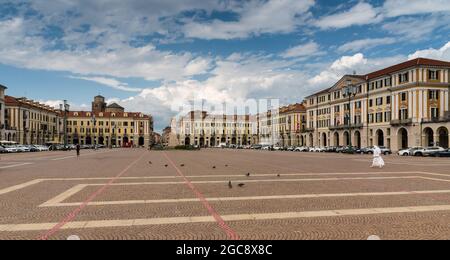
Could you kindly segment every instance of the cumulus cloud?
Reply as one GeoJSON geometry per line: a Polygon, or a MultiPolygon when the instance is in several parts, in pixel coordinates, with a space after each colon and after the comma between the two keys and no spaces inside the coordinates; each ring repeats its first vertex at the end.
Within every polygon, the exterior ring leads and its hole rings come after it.
{"type": "Polygon", "coordinates": [[[229,21],[215,20],[206,22],[192,21],[186,22],[183,30],[186,36],[190,38],[210,39],[225,39],[246,38],[254,35],[258,35],[268,33],[289,33],[295,31],[299,25],[303,24],[305,20],[309,16],[308,12],[315,2],[314,0],[271,0],[267,1],[251,1],[245,2],[244,6],[238,10],[230,10],[237,12],[239,16],[238,21],[229,21]]]}
{"type": "Polygon", "coordinates": [[[409,59],[413,59],[421,57],[422,58],[438,59],[441,60],[450,61],[450,41],[449,41],[442,47],[438,49],[431,48],[423,50],[419,50],[412,54],[408,56],[409,59]]]}

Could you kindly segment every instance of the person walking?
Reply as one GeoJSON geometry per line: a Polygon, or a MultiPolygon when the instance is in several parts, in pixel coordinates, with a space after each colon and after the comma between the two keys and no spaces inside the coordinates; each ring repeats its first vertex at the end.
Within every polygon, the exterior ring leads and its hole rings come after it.
{"type": "Polygon", "coordinates": [[[81,156],[80,155],[80,152],[81,148],[79,144],[77,144],[76,147],[77,157],[81,156]]]}
{"type": "Polygon", "coordinates": [[[377,146],[375,146],[374,148],[373,157],[374,155],[373,162],[371,168],[373,168],[377,167],[381,169],[382,168],[385,166],[385,163],[382,157],[382,153],[381,149],[377,146]]]}

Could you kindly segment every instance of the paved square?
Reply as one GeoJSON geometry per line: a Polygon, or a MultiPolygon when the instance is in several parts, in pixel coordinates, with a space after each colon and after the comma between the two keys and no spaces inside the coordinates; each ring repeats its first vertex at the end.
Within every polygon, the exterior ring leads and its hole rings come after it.
{"type": "Polygon", "coordinates": [[[79,159],[71,152],[1,155],[0,166],[0,239],[64,239],[73,234],[85,239],[319,239],[366,239],[373,234],[385,239],[450,239],[450,160],[443,158],[419,158],[390,156],[386,157],[387,168],[381,169],[370,169],[371,156],[309,153],[219,150],[151,152],[144,150],[119,150],[84,151],[79,159]]]}

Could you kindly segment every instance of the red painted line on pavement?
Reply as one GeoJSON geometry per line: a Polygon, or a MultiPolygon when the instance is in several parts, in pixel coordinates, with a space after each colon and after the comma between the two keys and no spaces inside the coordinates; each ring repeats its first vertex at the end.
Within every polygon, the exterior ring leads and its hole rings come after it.
{"type": "Polygon", "coordinates": [[[82,205],[73,211],[68,215],[65,218],[46,233],[42,236],[37,239],[42,240],[48,240],[48,238],[57,232],[63,227],[67,224],[74,220],[83,209],[98,196],[101,194],[117,180],[139,161],[148,153],[146,152],[142,155],[136,160],[131,163],[122,171],[116,176],[98,190],[92,194],[91,194],[87,200],[82,203],[82,205]]]}
{"type": "Polygon", "coordinates": [[[175,164],[169,156],[164,152],[164,155],[166,158],[176,170],[180,177],[182,177],[186,183],[189,188],[193,191],[203,204],[211,215],[212,216],[213,216],[216,221],[221,229],[226,233],[229,239],[234,240],[239,240],[239,237],[236,232],[227,225],[223,219],[210,204],[206,199],[202,193],[192,184],[182,172],[175,164]]]}

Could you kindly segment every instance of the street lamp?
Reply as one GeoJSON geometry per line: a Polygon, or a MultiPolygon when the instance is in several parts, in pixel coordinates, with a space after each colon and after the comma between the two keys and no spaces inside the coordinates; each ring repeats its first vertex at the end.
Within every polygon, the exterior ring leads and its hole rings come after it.
{"type": "Polygon", "coordinates": [[[347,98],[348,98],[348,119],[347,123],[349,132],[349,141],[350,153],[354,153],[352,143],[352,132],[351,113],[351,99],[357,95],[357,91],[356,86],[354,86],[351,80],[347,80],[347,84],[345,88],[344,87],[344,92],[343,96],[347,98]]]}
{"type": "Polygon", "coordinates": [[[96,119],[95,114],[92,114],[92,118],[91,119],[93,126],[93,133],[94,145],[94,149],[97,150],[96,133],[95,135],[96,131],[96,119]]]}
{"type": "Polygon", "coordinates": [[[64,136],[64,147],[67,147],[68,143],[67,128],[67,120],[70,107],[70,106],[67,101],[68,100],[64,100],[62,105],[61,103],[60,106],[60,110],[64,112],[63,130],[64,136]]]}

